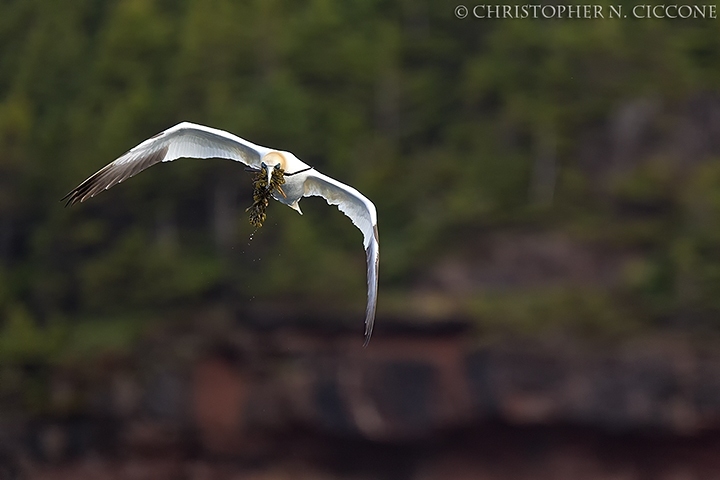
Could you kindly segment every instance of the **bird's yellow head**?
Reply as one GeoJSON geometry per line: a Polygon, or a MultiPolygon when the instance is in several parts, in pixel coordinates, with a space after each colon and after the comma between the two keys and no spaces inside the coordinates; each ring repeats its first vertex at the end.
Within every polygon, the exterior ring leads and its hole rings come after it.
{"type": "Polygon", "coordinates": [[[261,163],[261,168],[265,166],[267,177],[267,186],[271,185],[272,173],[277,170],[286,171],[287,162],[285,156],[279,152],[275,151],[267,154],[262,158],[261,163]]]}

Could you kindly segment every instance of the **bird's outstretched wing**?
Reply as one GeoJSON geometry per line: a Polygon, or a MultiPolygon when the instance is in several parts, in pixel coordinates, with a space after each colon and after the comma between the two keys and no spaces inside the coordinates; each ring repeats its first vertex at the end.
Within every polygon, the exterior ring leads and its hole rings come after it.
{"type": "Polygon", "coordinates": [[[365,346],[369,341],[372,333],[376,311],[378,283],[379,245],[376,208],[371,201],[355,189],[331,178],[313,169],[308,172],[304,185],[304,196],[321,196],[331,205],[337,205],[340,210],[351,219],[353,223],[363,233],[367,264],[367,274],[368,296],[365,323],[365,346]]]}
{"type": "Polygon", "coordinates": [[[62,198],[70,205],[86,200],[107,189],[158,163],[172,161],[183,157],[204,159],[205,158],[222,158],[238,161],[255,168],[260,168],[261,158],[271,150],[252,143],[225,131],[187,122],[183,122],[168,129],[141,143],[98,171],[62,198]]]}
{"type": "MultiPolygon", "coordinates": [[[[70,205],[86,200],[109,188],[158,163],[171,161],[181,158],[222,158],[238,161],[259,170],[263,159],[273,150],[252,143],[225,131],[187,122],[183,122],[160,133],[138,145],[88,178],[63,198],[70,205]]],[[[303,196],[322,196],[330,205],[337,205],[363,233],[367,260],[368,299],[365,322],[365,346],[369,341],[372,333],[377,303],[379,247],[376,210],[374,204],[355,189],[311,169],[295,158],[294,171],[305,174],[303,185],[303,196]]]]}

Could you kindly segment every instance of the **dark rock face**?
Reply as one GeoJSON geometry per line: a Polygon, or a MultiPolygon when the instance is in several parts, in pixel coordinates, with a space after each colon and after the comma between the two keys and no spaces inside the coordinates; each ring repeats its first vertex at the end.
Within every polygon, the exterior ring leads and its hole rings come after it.
{"type": "Polygon", "coordinates": [[[339,435],[357,435],[358,432],[342,397],[340,385],[336,379],[330,378],[324,378],[317,381],[314,391],[313,403],[319,427],[335,433],[339,435]]]}
{"type": "Polygon", "coordinates": [[[485,351],[477,351],[467,355],[465,368],[468,382],[468,391],[474,410],[474,414],[481,418],[488,416],[493,417],[497,416],[498,412],[498,401],[493,390],[493,374],[490,354],[485,351]]]}
{"type": "MultiPolygon", "coordinates": [[[[298,478],[344,478],[362,470],[370,478],[716,478],[705,474],[720,466],[716,449],[720,444],[720,362],[707,354],[702,357],[685,348],[618,348],[616,351],[574,349],[574,351],[528,344],[471,347],[463,335],[436,336],[435,338],[375,338],[370,347],[363,350],[354,336],[319,339],[294,333],[279,333],[264,344],[271,346],[260,353],[243,352],[241,346],[227,347],[200,357],[185,372],[157,369],[136,385],[128,379],[127,367],[105,383],[114,387],[95,396],[112,406],[88,410],[83,416],[46,415],[44,418],[29,418],[17,458],[29,458],[31,472],[45,472],[31,478],[126,478],[111,466],[83,466],[87,457],[137,462],[133,471],[146,471],[152,478],[208,478],[223,475],[212,459],[259,466],[275,465],[279,458],[286,469],[298,478]],[[206,469],[206,476],[187,473],[194,468],[206,469]],[[670,477],[657,476],[658,472],[676,472],[670,477]],[[227,355],[227,348],[237,348],[236,354],[227,355]]],[[[14,476],[20,465],[11,455],[2,473],[14,476]]]]}
{"type": "Polygon", "coordinates": [[[371,375],[372,381],[370,398],[376,402],[378,411],[382,417],[390,420],[394,430],[404,432],[409,436],[426,433],[436,424],[435,405],[434,398],[439,386],[436,376],[439,374],[433,365],[421,362],[412,362],[392,361],[379,366],[378,372],[371,375]]]}
{"type": "Polygon", "coordinates": [[[690,351],[630,349],[626,352],[568,351],[532,346],[502,346],[470,348],[460,336],[433,340],[421,339],[378,340],[367,350],[354,349],[352,339],[325,340],[323,345],[286,337],[273,343],[282,355],[267,362],[292,363],[292,374],[254,376],[228,359],[211,357],[199,361],[197,371],[219,369],[236,372],[211,384],[211,374],[197,376],[192,387],[194,397],[208,400],[195,403],[193,417],[200,432],[218,431],[220,425],[235,425],[226,434],[240,438],[251,429],[283,429],[293,425],[348,439],[379,441],[404,441],[430,438],[438,432],[496,421],[520,425],[579,425],[612,432],[634,432],[649,429],[683,435],[716,430],[720,411],[720,371],[712,360],[696,358],[690,351]],[[235,381],[240,386],[223,393],[235,381]],[[210,404],[224,401],[222,408],[210,404]]]}

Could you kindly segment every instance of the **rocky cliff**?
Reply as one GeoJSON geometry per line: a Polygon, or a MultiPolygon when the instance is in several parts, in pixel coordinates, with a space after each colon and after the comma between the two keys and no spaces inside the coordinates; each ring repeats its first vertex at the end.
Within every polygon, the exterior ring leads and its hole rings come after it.
{"type": "Polygon", "coordinates": [[[356,335],[323,336],[279,329],[258,333],[240,333],[189,348],[185,361],[164,362],[151,352],[179,351],[160,344],[148,347],[135,358],[109,359],[102,366],[102,377],[90,382],[76,371],[62,369],[45,371],[48,403],[45,411],[23,416],[4,415],[5,480],[18,471],[31,478],[569,478],[716,478],[720,471],[720,356],[676,341],[646,340],[621,346],[575,345],[566,341],[498,341],[482,345],[460,332],[429,335],[378,335],[365,350],[356,335]]]}

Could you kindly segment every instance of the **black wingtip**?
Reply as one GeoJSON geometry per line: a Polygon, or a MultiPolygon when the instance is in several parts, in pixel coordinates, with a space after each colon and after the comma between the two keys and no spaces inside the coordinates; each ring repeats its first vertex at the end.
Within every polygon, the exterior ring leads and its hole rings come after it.
{"type": "Polygon", "coordinates": [[[78,202],[77,192],[77,188],[67,194],[62,198],[58,201],[64,202],[65,202],[64,208],[65,207],[66,208],[75,204],[78,202]]]}

